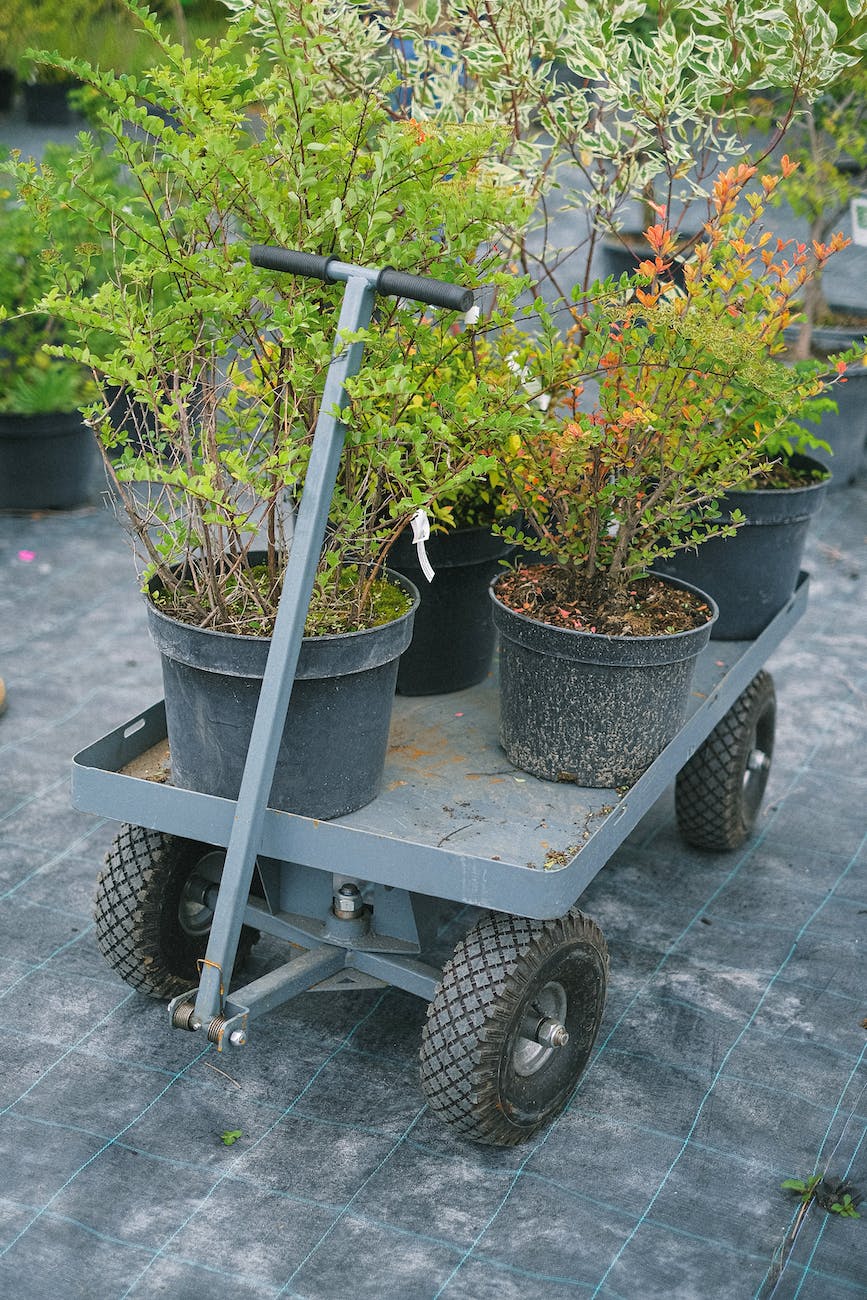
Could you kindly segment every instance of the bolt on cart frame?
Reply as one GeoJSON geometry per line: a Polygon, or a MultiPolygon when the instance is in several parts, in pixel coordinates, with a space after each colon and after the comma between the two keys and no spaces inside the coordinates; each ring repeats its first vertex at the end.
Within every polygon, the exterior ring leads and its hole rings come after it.
{"type": "Polygon", "coordinates": [[[608,958],[602,932],[574,906],[581,893],[663,790],[676,778],[677,817],[684,837],[699,848],[734,848],[749,836],[762,800],[773,746],[775,700],[763,662],[801,615],[808,599],[806,574],[788,604],[754,642],[711,642],[697,666],[690,717],[649,770],[626,792],[585,789],[538,780],[509,766],[497,744],[497,697],[490,681],[457,696],[397,700],[383,792],[370,806],[330,822],[269,809],[267,803],[344,438],[345,380],[359,369],[363,344],[342,341],[369,324],[377,292],[465,312],[473,295],[456,286],[393,271],[363,268],[299,252],[255,246],[250,257],[258,267],[345,283],[334,354],[327,375],[305,486],[237,802],[158,783],[169,771],[164,707],[157,704],[75,756],[72,794],[76,807],[128,822],[115,841],[97,889],[97,935],[106,958],[131,985],[155,996],[169,996],[172,1025],[205,1035],[221,1050],[245,1046],[251,1021],[303,991],[395,985],[430,1002],[421,1051],[421,1082],[432,1108],[465,1135],[506,1145],[529,1138],[566,1104],[589,1057],[604,1007],[608,958]],[[485,909],[443,968],[424,960],[443,900],[485,909]],[[233,967],[247,955],[258,930],[305,950],[244,987],[229,989],[233,967]]]}

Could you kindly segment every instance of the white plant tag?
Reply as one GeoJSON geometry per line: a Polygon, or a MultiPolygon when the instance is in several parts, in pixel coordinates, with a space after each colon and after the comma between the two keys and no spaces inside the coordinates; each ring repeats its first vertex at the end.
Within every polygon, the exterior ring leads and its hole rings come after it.
{"type": "Polygon", "coordinates": [[[857,245],[867,245],[867,194],[862,193],[854,197],[851,201],[850,206],[852,226],[852,234],[853,242],[857,245]]]}
{"type": "Polygon", "coordinates": [[[548,410],[551,398],[547,392],[540,391],[542,387],[541,382],[538,378],[532,376],[529,367],[520,365],[516,353],[510,353],[506,359],[507,365],[511,373],[520,380],[525,390],[531,397],[540,410],[544,412],[548,410]]]}
{"type": "Polygon", "coordinates": [[[419,509],[411,520],[413,535],[413,541],[416,546],[419,564],[425,577],[429,583],[434,579],[435,572],[431,565],[425,550],[425,542],[430,538],[430,525],[428,517],[423,509],[419,509]]]}
{"type": "Polygon", "coordinates": [[[464,323],[468,326],[473,326],[479,321],[480,315],[480,309],[478,305],[474,304],[469,308],[464,317],[464,323]]]}

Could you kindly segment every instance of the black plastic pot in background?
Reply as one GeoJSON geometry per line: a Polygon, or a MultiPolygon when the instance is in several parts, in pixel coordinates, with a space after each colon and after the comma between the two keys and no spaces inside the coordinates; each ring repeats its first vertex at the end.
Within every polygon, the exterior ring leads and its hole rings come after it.
{"type": "MultiPolygon", "coordinates": [[[[368,804],[380,792],[399,657],[409,642],[418,594],[405,578],[393,574],[394,580],[414,598],[413,609],[393,622],[361,632],[304,639],[280,747],[269,807],[329,820],[368,804]]],[[[238,793],[269,648],[270,639],[214,632],[184,624],[160,612],[148,600],[147,613],[151,636],[161,655],[173,785],[236,800],[238,793]]]]}
{"type": "Polygon", "coordinates": [[[27,416],[12,414],[0,415],[0,508],[29,510],[46,509],[68,509],[84,504],[93,498],[99,456],[93,434],[77,411],[27,416]]]}
{"type": "MultiPolygon", "coordinates": [[[[745,640],[755,638],[785,605],[795,590],[810,521],[821,505],[829,485],[828,477],[788,489],[757,489],[727,492],[722,503],[724,517],[739,509],[747,520],[732,537],[711,539],[692,551],[687,550],[655,565],[656,571],[692,584],[707,592],[717,603],[720,612],[711,637],[718,640],[745,640]]],[[[812,457],[792,456],[792,467],[823,473],[823,466],[812,457]]]]}
{"type": "Polygon", "coordinates": [[[514,547],[482,526],[433,535],[424,545],[436,576],[430,584],[423,575],[410,531],[403,532],[389,554],[389,567],[406,576],[419,589],[421,600],[416,616],[411,643],[401,658],[397,681],[397,692],[409,696],[449,693],[470,687],[484,679],[490,670],[496,638],[488,595],[488,585],[514,547]]]}
{"type": "Polygon", "coordinates": [[[63,82],[39,82],[25,83],[23,88],[25,119],[30,125],[69,125],[75,119],[68,101],[69,92],[80,87],[80,82],[71,80],[63,82]]]}
{"type": "Polygon", "coordinates": [[[849,366],[845,372],[846,384],[835,384],[830,394],[837,404],[837,412],[824,412],[819,426],[804,421],[804,428],[827,443],[831,449],[831,455],[819,448],[810,451],[810,456],[824,465],[832,474],[829,491],[849,486],[855,481],[862,465],[867,437],[867,366],[849,366]]]}
{"type": "Polygon", "coordinates": [[[4,66],[0,66],[0,113],[7,113],[13,108],[17,79],[14,69],[4,66]]]}
{"type": "Polygon", "coordinates": [[[500,742],[510,763],[541,778],[596,788],[616,788],[632,785],[675,735],[684,718],[696,660],[709,638],[716,609],[710,599],[711,618],[699,628],[670,635],[635,637],[613,637],[555,627],[513,611],[497,598],[495,581],[490,588],[495,624],[500,634],[500,742]]]}

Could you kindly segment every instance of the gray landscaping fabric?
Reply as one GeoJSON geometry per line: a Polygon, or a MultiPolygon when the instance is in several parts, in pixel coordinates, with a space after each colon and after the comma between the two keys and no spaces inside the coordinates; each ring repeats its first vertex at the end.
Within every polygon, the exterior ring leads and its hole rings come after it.
{"type": "MultiPolygon", "coordinates": [[[[179,1300],[377,1297],[471,1300],[753,1297],[816,1300],[867,1296],[867,1216],[853,1221],[812,1208],[779,1272],[780,1247],[795,1224],[798,1200],[780,1189],[781,1180],[822,1169],[867,1188],[867,836],[867,681],[864,583],[867,479],[830,496],[807,545],[813,592],[805,619],[771,660],[779,697],[777,750],[757,836],[733,855],[690,852],[677,838],[670,795],[659,801],[581,900],[606,933],[613,961],[608,1003],[594,1056],[565,1114],[527,1147],[483,1149],[456,1138],[427,1112],[417,1081],[417,1051],[425,1005],[401,991],[307,994],[253,1025],[250,1047],[227,1057],[168,1027],[165,1008],[130,991],[104,966],[96,949],[90,911],[94,880],[116,827],[70,807],[69,756],[161,696],[159,672],[120,527],[105,503],[58,516],[0,516],[0,673],[7,681],[10,708],[0,723],[0,1002],[0,1294],[10,1300],[107,1300],[164,1296],[179,1300]],[[219,1141],[225,1130],[242,1130],[233,1146],[219,1141]]],[[[459,914],[446,923],[440,939],[446,952],[472,918],[459,914]]],[[[262,943],[254,959],[264,969],[276,950],[262,943]]]]}

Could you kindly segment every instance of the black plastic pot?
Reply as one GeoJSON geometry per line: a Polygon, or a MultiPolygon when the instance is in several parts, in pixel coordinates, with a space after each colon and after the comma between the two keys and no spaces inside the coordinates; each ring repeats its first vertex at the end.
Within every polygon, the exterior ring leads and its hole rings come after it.
{"type": "Polygon", "coordinates": [[[397,692],[409,696],[449,693],[470,687],[483,679],[490,670],[496,637],[487,590],[492,578],[499,572],[502,560],[515,548],[483,527],[472,527],[430,537],[425,549],[436,575],[429,584],[418,562],[417,551],[407,531],[401,535],[389,554],[389,566],[409,579],[419,590],[422,599],[416,615],[411,643],[400,659],[397,681],[397,692]]]}
{"type": "Polygon", "coordinates": [[[613,637],[558,628],[513,611],[496,597],[497,580],[490,586],[495,624],[500,634],[500,742],[510,763],[538,777],[596,788],[617,788],[633,784],[675,735],[683,720],[697,657],[708,642],[716,607],[707,599],[713,616],[697,629],[670,635],[637,637],[613,637]]]}
{"type": "MultiPolygon", "coordinates": [[[[720,612],[711,637],[718,640],[743,640],[755,638],[784,606],[795,590],[810,520],[820,507],[829,483],[827,478],[795,488],[734,491],[726,493],[722,503],[725,518],[738,508],[748,520],[732,537],[711,539],[692,551],[683,551],[654,566],[659,572],[695,585],[715,599],[720,612]]],[[[795,456],[790,459],[794,467],[822,472],[824,467],[812,457],[795,456]]]]}
{"type": "Polygon", "coordinates": [[[67,509],[84,504],[92,498],[98,454],[93,434],[77,411],[28,416],[8,414],[0,415],[0,509],[67,509]]]}
{"type": "Polygon", "coordinates": [[[0,113],[8,113],[13,107],[17,82],[15,71],[11,68],[4,66],[0,66],[0,113]]]}
{"type": "Polygon", "coordinates": [[[824,412],[819,426],[805,422],[803,427],[827,443],[831,449],[831,455],[820,449],[811,450],[810,455],[831,471],[832,477],[828,490],[843,488],[854,482],[861,468],[867,437],[867,366],[849,366],[845,372],[846,384],[836,384],[830,394],[837,404],[837,412],[824,412]]]}
{"type": "Polygon", "coordinates": [[[25,83],[23,87],[25,118],[29,124],[40,125],[69,125],[73,119],[73,114],[68,101],[69,92],[82,84],[77,81],[72,80],[63,82],[43,82],[25,83]]]}
{"type": "MultiPolygon", "coordinates": [[[[404,577],[393,575],[395,581],[414,598],[413,609],[393,622],[361,632],[304,639],[282,738],[269,806],[327,820],[360,808],[376,797],[381,785],[399,657],[409,642],[419,593],[404,577]]],[[[270,640],[199,629],[170,618],[147,602],[147,615],[152,638],[161,655],[173,785],[233,799],[237,798],[270,640]]]]}

